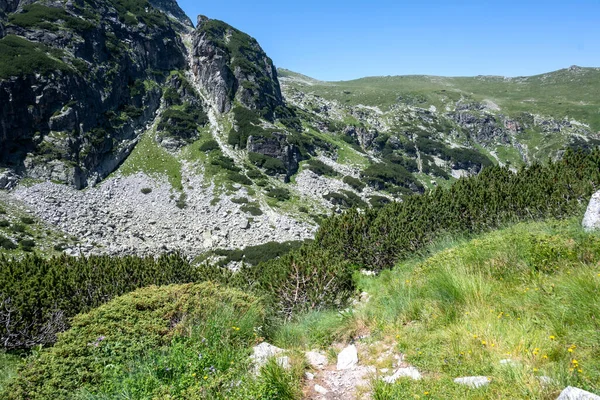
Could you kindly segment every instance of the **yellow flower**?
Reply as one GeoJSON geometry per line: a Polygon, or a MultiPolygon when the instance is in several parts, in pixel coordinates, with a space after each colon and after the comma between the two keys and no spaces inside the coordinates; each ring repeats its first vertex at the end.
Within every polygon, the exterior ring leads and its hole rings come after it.
{"type": "Polygon", "coordinates": [[[584,372],[581,370],[583,369],[581,369],[576,370],[580,373],[584,372]]]}
{"type": "Polygon", "coordinates": [[[424,395],[426,395],[426,396],[430,394],[430,392],[426,391],[425,390],[424,395]]]}
{"type": "Polygon", "coordinates": [[[486,341],[481,341],[481,344],[485,346],[487,343],[486,341]]]}
{"type": "Polygon", "coordinates": [[[205,375],[204,378],[204,380],[207,380],[208,378],[209,377],[205,375]]]}
{"type": "Polygon", "coordinates": [[[555,340],[555,336],[554,335],[550,335],[552,336],[549,336],[550,340],[555,340]]]}
{"type": "Polygon", "coordinates": [[[539,370],[536,368],[533,369],[534,372],[538,372],[539,370]]]}
{"type": "Polygon", "coordinates": [[[545,355],[541,358],[546,359],[548,359],[548,357],[549,356],[545,355]]]}
{"type": "Polygon", "coordinates": [[[568,347],[568,352],[572,353],[574,350],[575,349],[569,348],[568,347]]]}
{"type": "Polygon", "coordinates": [[[195,377],[196,375],[196,373],[193,373],[192,376],[195,377]]]}

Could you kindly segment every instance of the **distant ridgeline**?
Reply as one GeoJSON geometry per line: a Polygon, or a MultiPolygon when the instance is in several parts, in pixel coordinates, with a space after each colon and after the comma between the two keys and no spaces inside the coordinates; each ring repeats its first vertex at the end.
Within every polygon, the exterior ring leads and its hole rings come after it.
{"type": "Polygon", "coordinates": [[[544,165],[525,166],[517,174],[500,167],[489,167],[477,176],[460,180],[448,189],[440,188],[406,198],[404,202],[387,205],[380,209],[363,212],[353,210],[324,220],[315,240],[274,260],[243,266],[239,272],[208,265],[194,267],[177,255],[156,259],[98,257],[84,258],[65,257],[49,259],[31,256],[19,261],[0,258],[0,335],[4,348],[29,347],[42,343],[53,343],[57,333],[68,327],[70,317],[99,305],[119,295],[147,285],[204,281],[208,280],[254,292],[264,297],[274,316],[286,319],[299,312],[343,306],[355,290],[352,275],[359,267],[376,271],[392,267],[396,261],[411,256],[443,235],[476,233],[519,221],[550,218],[563,218],[581,213],[592,193],[600,188],[600,149],[589,152],[568,151],[562,160],[544,165]]]}

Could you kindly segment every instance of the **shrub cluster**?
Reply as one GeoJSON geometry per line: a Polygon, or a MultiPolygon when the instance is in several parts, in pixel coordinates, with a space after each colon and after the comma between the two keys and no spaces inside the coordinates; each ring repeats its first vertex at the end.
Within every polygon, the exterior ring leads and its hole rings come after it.
{"type": "Polygon", "coordinates": [[[320,160],[312,158],[306,162],[307,168],[316,174],[322,176],[327,176],[334,177],[338,175],[336,171],[331,167],[320,160]]]}
{"type": "Polygon", "coordinates": [[[414,253],[445,233],[471,233],[484,231],[506,224],[528,219],[565,218],[579,212],[586,206],[592,193],[600,188],[600,149],[589,153],[568,151],[562,160],[545,166],[535,165],[514,173],[506,168],[496,167],[485,168],[478,176],[460,180],[448,189],[439,187],[425,194],[406,197],[403,202],[397,202],[384,206],[379,210],[358,211],[354,210],[325,220],[316,236],[316,242],[320,247],[329,249],[343,258],[366,268],[380,269],[392,266],[395,261],[414,253]]]}
{"type": "MultiPolygon", "coordinates": [[[[73,258],[65,256],[45,259],[33,254],[20,260],[10,260],[0,257],[0,339],[5,348],[19,348],[55,342],[57,333],[68,326],[68,319],[79,313],[87,311],[104,303],[114,297],[143,286],[191,282],[196,280],[197,276],[188,262],[178,255],[165,255],[157,259],[132,257],[116,258],[106,256],[85,258],[73,258]]],[[[20,246],[30,248],[35,244],[22,241],[20,246]]]]}
{"type": "Polygon", "coordinates": [[[26,39],[13,35],[8,35],[0,40],[0,53],[2,56],[0,59],[0,79],[8,78],[12,76],[18,76],[36,73],[45,74],[59,70],[66,71],[70,68],[64,63],[48,56],[47,53],[52,51],[48,47],[41,44],[34,43],[26,39]]]}

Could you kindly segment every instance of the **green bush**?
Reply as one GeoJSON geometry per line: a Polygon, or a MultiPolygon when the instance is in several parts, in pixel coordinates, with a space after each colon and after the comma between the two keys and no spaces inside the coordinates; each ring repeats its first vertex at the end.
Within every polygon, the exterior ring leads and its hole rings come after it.
{"type": "Polygon", "coordinates": [[[195,138],[198,134],[198,126],[205,126],[208,122],[208,118],[205,112],[201,107],[186,103],[181,110],[179,106],[166,109],[161,116],[160,122],[156,128],[161,134],[174,137],[185,140],[189,142],[195,138]]]}
{"type": "Polygon", "coordinates": [[[5,305],[0,311],[0,338],[6,348],[21,348],[44,344],[53,343],[56,339],[56,334],[68,326],[68,319],[80,312],[85,312],[117,296],[143,286],[158,284],[182,283],[195,281],[197,277],[196,273],[186,260],[178,255],[145,258],[133,257],[118,258],[105,256],[99,257],[62,257],[46,259],[34,255],[30,255],[20,260],[9,260],[0,256],[0,303],[5,305]]]}
{"type": "Polygon", "coordinates": [[[250,204],[246,204],[241,207],[240,208],[241,211],[251,214],[253,216],[258,216],[263,215],[263,213],[261,209],[258,205],[257,203],[248,203],[250,204]]]}
{"type": "Polygon", "coordinates": [[[424,189],[421,183],[417,181],[413,175],[405,168],[400,165],[387,162],[385,163],[380,163],[372,164],[361,172],[361,177],[371,186],[379,190],[390,190],[394,188],[394,186],[408,189],[415,192],[423,192],[424,189]]]}
{"type": "Polygon", "coordinates": [[[26,231],[26,226],[22,224],[13,224],[10,229],[15,233],[25,233],[26,231]]]}
{"type": "Polygon", "coordinates": [[[152,189],[150,188],[142,188],[141,191],[141,193],[147,195],[145,194],[150,194],[152,191],[152,189]]]}
{"type": "Polygon", "coordinates": [[[217,141],[213,139],[211,139],[201,144],[199,148],[201,152],[210,152],[214,150],[218,150],[221,148],[220,147],[217,141]]]}
{"type": "Polygon", "coordinates": [[[23,239],[19,241],[19,244],[22,250],[27,252],[31,252],[35,246],[36,244],[34,240],[28,239],[23,239]]]}
{"type": "Polygon", "coordinates": [[[284,188],[269,188],[271,189],[267,190],[266,195],[279,201],[285,201],[290,199],[291,195],[290,191],[288,189],[284,188]]]}
{"type": "Polygon", "coordinates": [[[343,182],[347,184],[357,191],[360,192],[366,187],[366,184],[359,179],[351,176],[346,176],[343,178],[343,182]]]}
{"type": "Polygon", "coordinates": [[[20,220],[23,224],[30,225],[34,223],[35,222],[33,218],[29,217],[21,217],[20,220]]]}
{"type": "Polygon", "coordinates": [[[330,192],[322,196],[333,204],[340,206],[345,209],[351,208],[355,207],[364,209],[367,208],[367,204],[358,196],[352,192],[343,190],[339,193],[335,192],[330,192]]]}
{"type": "Polygon", "coordinates": [[[535,165],[523,169],[516,174],[505,168],[497,167],[485,168],[479,175],[458,181],[448,189],[439,187],[425,194],[406,197],[403,202],[395,202],[380,209],[361,212],[351,211],[325,220],[316,236],[316,241],[321,247],[329,249],[355,264],[374,269],[390,268],[397,260],[413,254],[444,234],[481,232],[506,224],[529,219],[564,218],[581,212],[592,194],[600,188],[600,149],[588,153],[568,151],[562,160],[545,166],[535,165]]]}
{"type": "Polygon", "coordinates": [[[213,157],[210,162],[211,164],[233,172],[240,172],[241,170],[240,168],[236,166],[234,160],[231,158],[220,154],[218,155],[213,157]]]}
{"type": "Polygon", "coordinates": [[[252,185],[253,182],[245,175],[242,174],[238,172],[230,171],[229,171],[227,175],[227,177],[230,181],[241,184],[246,185],[252,185]]]}
{"type": "Polygon", "coordinates": [[[307,168],[316,174],[322,176],[327,176],[334,177],[338,175],[336,171],[331,167],[326,164],[320,160],[312,158],[306,162],[307,168]]]}
{"type": "Polygon", "coordinates": [[[6,250],[14,250],[18,247],[17,246],[14,242],[9,239],[5,237],[0,235],[0,248],[2,248],[6,250]]]}
{"type": "Polygon", "coordinates": [[[219,256],[226,257],[216,264],[221,267],[225,266],[231,262],[243,262],[249,265],[255,266],[262,262],[265,262],[277,258],[301,247],[304,242],[300,241],[291,241],[282,243],[276,242],[269,242],[261,245],[249,246],[243,249],[229,250],[215,250],[214,253],[219,256]]]}
{"type": "Polygon", "coordinates": [[[73,16],[66,12],[64,8],[49,7],[35,3],[24,6],[22,12],[10,15],[9,20],[10,23],[26,28],[39,28],[53,30],[57,30],[58,26],[52,24],[59,22],[64,20],[64,26],[79,32],[91,29],[95,26],[86,20],[73,16]]]}
{"type": "Polygon", "coordinates": [[[3,219],[1,220],[0,221],[0,227],[1,227],[5,228],[10,226],[10,224],[7,220],[3,219]]]}
{"type": "Polygon", "coordinates": [[[259,153],[249,152],[248,155],[251,162],[255,165],[264,169],[269,175],[284,174],[288,172],[283,162],[279,159],[262,154],[259,153]]]}
{"type": "Polygon", "coordinates": [[[69,67],[64,63],[48,56],[46,53],[51,51],[49,48],[41,44],[34,43],[26,39],[13,35],[8,35],[0,40],[0,54],[3,54],[0,58],[0,79],[4,79],[13,76],[29,75],[35,73],[46,75],[51,72],[56,71],[68,71],[69,67]]]}
{"type": "Polygon", "coordinates": [[[53,347],[34,353],[20,370],[17,379],[11,383],[1,397],[7,399],[69,399],[76,397],[116,398],[128,393],[136,398],[161,398],[168,394],[176,398],[225,398],[227,389],[234,387],[235,382],[240,381],[240,387],[231,392],[234,398],[236,392],[243,393],[254,386],[254,378],[250,377],[248,356],[249,350],[257,341],[256,335],[265,324],[265,309],[256,297],[236,290],[224,288],[211,283],[202,283],[144,288],[117,298],[86,314],[81,314],[73,319],[71,329],[64,333],[53,347]]]}
{"type": "Polygon", "coordinates": [[[374,195],[369,197],[369,202],[372,207],[377,209],[382,207],[392,202],[391,201],[388,197],[374,195]]]}

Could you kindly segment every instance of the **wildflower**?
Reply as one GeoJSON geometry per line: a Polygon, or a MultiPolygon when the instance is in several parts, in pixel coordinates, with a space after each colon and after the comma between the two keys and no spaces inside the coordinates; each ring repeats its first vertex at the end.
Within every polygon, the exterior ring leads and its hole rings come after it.
{"type": "Polygon", "coordinates": [[[533,369],[534,372],[538,372],[540,370],[536,368],[533,369]]]}
{"type": "Polygon", "coordinates": [[[542,359],[543,358],[544,359],[548,359],[548,356],[547,355],[543,355],[542,359]]]}
{"type": "Polygon", "coordinates": [[[203,378],[205,380],[209,379],[207,378],[209,377],[205,375],[203,378]]]}
{"type": "Polygon", "coordinates": [[[487,343],[486,341],[482,340],[481,343],[484,347],[487,343]]]}
{"type": "Polygon", "coordinates": [[[430,394],[430,392],[426,391],[425,390],[424,395],[426,395],[426,396],[430,394]]]}
{"type": "Polygon", "coordinates": [[[584,372],[581,370],[583,369],[581,369],[576,370],[580,373],[584,372]]]}
{"type": "Polygon", "coordinates": [[[192,376],[195,377],[196,375],[196,373],[193,373],[192,376]]]}
{"type": "Polygon", "coordinates": [[[555,340],[555,336],[553,335],[551,335],[549,336],[550,340],[555,340]]]}

